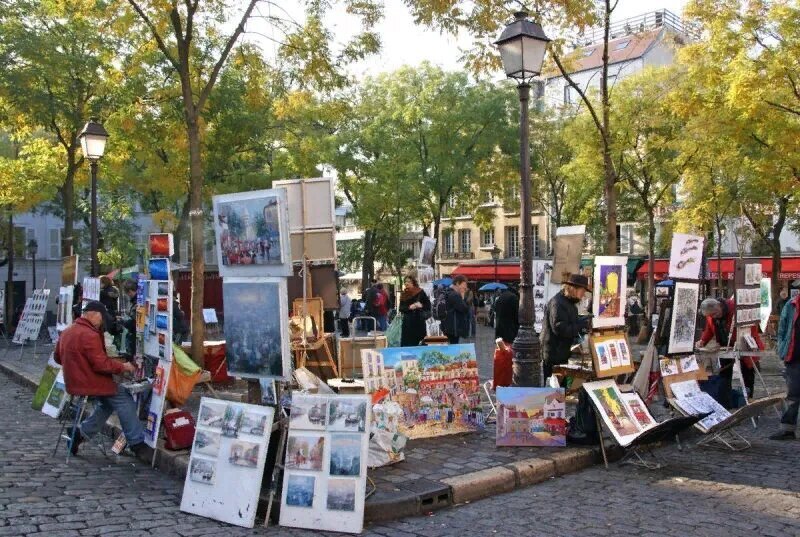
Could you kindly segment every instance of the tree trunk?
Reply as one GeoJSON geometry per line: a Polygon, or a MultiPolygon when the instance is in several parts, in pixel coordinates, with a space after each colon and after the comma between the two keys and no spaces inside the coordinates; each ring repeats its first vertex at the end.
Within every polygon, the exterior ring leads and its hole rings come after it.
{"type": "Polygon", "coordinates": [[[75,155],[74,151],[68,151],[67,166],[66,175],[64,183],[59,190],[61,195],[64,214],[64,227],[61,244],[61,254],[63,258],[74,254],[74,183],[77,167],[75,163],[75,155]]]}
{"type": "MultiPolygon", "coordinates": [[[[204,324],[202,311],[203,307],[204,295],[205,266],[204,261],[204,218],[202,194],[203,186],[203,179],[198,118],[195,110],[187,110],[187,131],[189,140],[190,172],[189,212],[190,224],[192,270],[191,277],[191,325],[192,357],[199,366],[204,367],[204,324]]],[[[191,101],[187,101],[184,95],[185,106],[191,106],[191,101]]]]}
{"type": "Polygon", "coordinates": [[[185,240],[188,228],[190,200],[188,195],[182,207],[178,224],[175,231],[174,238],[175,255],[174,259],[176,263],[182,263],[189,260],[183,260],[180,253],[182,240],[185,240]]]}
{"type": "Polygon", "coordinates": [[[786,222],[789,200],[786,196],[779,200],[778,207],[778,217],[772,228],[772,234],[770,242],[772,253],[771,293],[772,309],[773,314],[780,314],[777,310],[777,303],[779,299],[779,277],[782,263],[781,254],[781,243],[780,236],[784,227],[786,222]]]}
{"type": "Polygon", "coordinates": [[[722,250],[721,219],[716,217],[717,245],[716,243],[717,265],[717,290],[716,297],[722,297],[722,287],[723,283],[722,268],[721,261],[722,263],[722,250]]]}
{"type": "Polygon", "coordinates": [[[362,291],[369,287],[374,275],[374,252],[375,232],[372,230],[364,230],[362,268],[362,291]]]}
{"type": "Polygon", "coordinates": [[[654,261],[655,263],[655,240],[656,230],[653,211],[651,209],[648,213],[648,263],[647,286],[648,299],[647,300],[647,319],[651,319],[654,312],[655,302],[654,261]]]}
{"type": "Polygon", "coordinates": [[[610,125],[610,103],[608,83],[610,20],[612,9],[610,2],[606,0],[604,16],[604,41],[602,62],[602,75],[600,79],[600,84],[602,103],[602,129],[600,133],[603,144],[604,182],[604,193],[606,204],[606,255],[617,255],[617,207],[616,174],[611,154],[610,125]]]}
{"type": "MultiPolygon", "coordinates": [[[[438,210],[437,214],[433,215],[433,237],[436,242],[437,247],[441,247],[440,238],[440,232],[442,211],[444,206],[446,202],[446,197],[445,201],[439,200],[438,210]]],[[[436,265],[437,253],[438,248],[434,248],[432,262],[432,267],[435,270],[436,265]]],[[[439,277],[441,277],[441,271],[438,272],[439,277]]]]}

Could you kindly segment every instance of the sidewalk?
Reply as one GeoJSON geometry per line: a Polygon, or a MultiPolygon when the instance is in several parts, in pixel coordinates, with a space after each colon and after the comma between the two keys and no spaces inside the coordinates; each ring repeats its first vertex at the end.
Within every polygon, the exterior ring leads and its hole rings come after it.
{"type": "MultiPolygon", "coordinates": [[[[490,424],[483,432],[409,441],[405,451],[407,461],[368,471],[376,490],[367,498],[365,517],[367,521],[387,520],[428,513],[433,510],[502,493],[581,470],[601,461],[599,450],[594,448],[495,448],[495,424],[490,424]]],[[[35,355],[31,346],[20,353],[19,348],[0,349],[0,370],[34,391],[53,346],[39,343],[35,355]]],[[[185,476],[189,458],[189,450],[175,452],[164,449],[162,440],[157,451],[156,462],[159,469],[182,480],[185,476]]],[[[492,377],[493,329],[479,326],[476,344],[481,382],[492,377]]],[[[238,382],[230,387],[215,388],[220,398],[241,401],[247,395],[245,382],[238,382]]],[[[184,408],[196,415],[201,397],[212,395],[199,385],[184,408]]]]}

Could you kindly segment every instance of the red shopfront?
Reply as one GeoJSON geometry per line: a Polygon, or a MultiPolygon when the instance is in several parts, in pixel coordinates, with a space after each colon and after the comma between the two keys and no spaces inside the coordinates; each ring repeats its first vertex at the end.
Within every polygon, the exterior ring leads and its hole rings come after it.
{"type": "MultiPolygon", "coordinates": [[[[727,282],[732,280],[736,258],[724,258],[720,260],[711,257],[708,261],[708,267],[706,278],[714,287],[721,271],[723,281],[727,282]]],[[[777,278],[789,285],[796,280],[800,280],[800,256],[784,256],[781,261],[781,270],[777,278]]],[[[654,274],[657,281],[667,279],[668,277],[669,261],[665,259],[657,259],[654,263],[654,274]]],[[[763,257],[759,258],[744,258],[751,262],[759,261],[762,267],[763,277],[769,278],[772,274],[773,263],[771,258],[763,257]]],[[[646,261],[637,271],[637,280],[646,281],[649,263],[646,261]]]]}

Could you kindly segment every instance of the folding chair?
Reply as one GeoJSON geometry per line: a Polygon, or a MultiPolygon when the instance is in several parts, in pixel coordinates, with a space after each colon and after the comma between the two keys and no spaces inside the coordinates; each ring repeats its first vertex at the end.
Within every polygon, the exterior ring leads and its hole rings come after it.
{"type": "MultiPolygon", "coordinates": [[[[88,396],[70,396],[59,418],[61,425],[58,439],[51,456],[55,456],[62,440],[65,440],[67,447],[66,464],[68,464],[71,456],[72,456],[71,447],[74,440],[74,433],[83,420],[88,402],[88,396]],[[72,420],[72,425],[68,433],[65,433],[65,429],[69,424],[72,420]],[[70,419],[72,415],[74,418],[70,419]]],[[[97,444],[101,448],[103,455],[107,457],[105,443],[102,438],[102,433],[97,433],[96,438],[98,439],[97,444]]]]}

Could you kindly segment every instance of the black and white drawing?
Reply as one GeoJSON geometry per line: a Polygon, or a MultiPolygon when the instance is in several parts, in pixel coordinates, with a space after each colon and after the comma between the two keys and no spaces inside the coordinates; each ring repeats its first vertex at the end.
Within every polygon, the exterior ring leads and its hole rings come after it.
{"type": "Polygon", "coordinates": [[[669,272],[669,277],[676,278],[691,279],[695,280],[699,278],[703,258],[704,240],[703,236],[697,236],[688,234],[676,233],[673,235],[670,259],[669,272]]]}
{"type": "Polygon", "coordinates": [[[668,354],[689,353],[694,350],[696,319],[698,307],[699,283],[677,282],[675,286],[675,291],[673,305],[673,310],[668,349],[668,354]]]}

